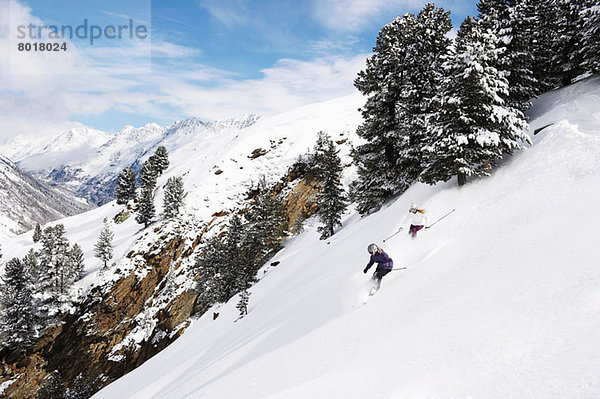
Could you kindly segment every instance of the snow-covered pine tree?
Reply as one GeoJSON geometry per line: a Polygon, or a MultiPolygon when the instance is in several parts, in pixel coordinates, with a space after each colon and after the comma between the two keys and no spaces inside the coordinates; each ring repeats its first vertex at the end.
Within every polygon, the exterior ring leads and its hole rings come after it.
{"type": "Polygon", "coordinates": [[[540,89],[541,85],[537,80],[534,73],[535,65],[535,61],[533,51],[534,27],[533,23],[535,19],[534,14],[530,9],[527,1],[518,1],[509,8],[508,25],[508,33],[507,37],[501,40],[507,40],[505,56],[500,58],[506,59],[504,72],[509,86],[509,105],[518,109],[524,112],[531,106],[531,100],[541,93],[540,89]]]}
{"type": "Polygon", "coordinates": [[[529,141],[526,131],[526,124],[524,116],[520,111],[508,105],[508,83],[493,66],[497,64],[495,58],[499,56],[496,44],[498,40],[490,31],[483,33],[480,25],[473,18],[467,18],[461,25],[456,39],[455,54],[446,64],[447,76],[442,88],[443,102],[437,119],[431,128],[436,139],[428,149],[431,155],[430,163],[420,178],[430,184],[448,180],[453,176],[458,176],[458,186],[465,184],[468,176],[479,176],[489,174],[484,166],[486,162],[492,165],[504,154],[521,148],[520,141],[529,141]]]}
{"type": "Polygon", "coordinates": [[[496,68],[502,76],[507,79],[509,86],[509,105],[524,111],[530,106],[532,98],[539,94],[539,83],[535,80],[533,72],[533,55],[531,51],[531,42],[533,38],[532,28],[533,14],[531,14],[526,1],[513,2],[512,7],[508,0],[480,0],[477,6],[479,13],[479,23],[482,28],[482,32],[490,32],[498,37],[497,48],[502,50],[502,57],[496,57],[496,65],[489,65],[496,68]]]}
{"type": "Polygon", "coordinates": [[[134,171],[130,167],[126,167],[119,175],[115,192],[116,199],[118,204],[127,204],[131,200],[135,199],[136,193],[136,176],[134,171]]]}
{"type": "Polygon", "coordinates": [[[182,177],[170,177],[165,185],[164,191],[163,208],[163,214],[166,219],[171,219],[177,216],[181,207],[183,204],[183,199],[185,194],[183,186],[183,181],[182,177]]]}
{"type": "Polygon", "coordinates": [[[47,227],[44,231],[41,238],[42,247],[36,257],[39,262],[37,275],[36,292],[36,297],[40,298],[39,304],[40,314],[46,316],[55,314],[58,308],[63,304],[69,301],[67,295],[67,291],[74,281],[75,276],[73,270],[74,265],[73,258],[73,252],[66,235],[64,225],[58,224],[53,227],[47,227]]]}
{"type": "Polygon", "coordinates": [[[357,209],[362,215],[386,201],[402,185],[396,169],[398,154],[397,147],[399,131],[397,132],[399,124],[396,113],[401,82],[402,71],[397,55],[402,52],[399,42],[408,20],[413,21],[415,17],[408,13],[404,18],[399,17],[383,27],[377,37],[373,55],[366,60],[366,70],[360,71],[354,83],[355,87],[367,98],[365,105],[360,109],[364,122],[357,128],[357,135],[368,142],[353,149],[352,156],[357,166],[358,179],[352,185],[352,199],[357,202],[357,209]]]}
{"type": "Polygon", "coordinates": [[[585,68],[595,73],[600,73],[600,1],[596,0],[588,0],[582,12],[583,22],[583,53],[585,68]]]}
{"type": "Polygon", "coordinates": [[[43,299],[45,295],[44,291],[43,278],[40,262],[38,260],[38,255],[33,248],[23,257],[22,262],[32,295],[32,303],[33,303],[35,327],[36,331],[40,331],[44,329],[47,323],[47,313],[40,311],[44,309],[44,303],[43,299]]]}
{"type": "Polygon", "coordinates": [[[153,165],[158,175],[162,175],[163,172],[167,169],[169,165],[168,152],[165,147],[161,145],[156,150],[154,154],[150,158],[153,165]]]}
{"type": "Polygon", "coordinates": [[[142,168],[140,172],[140,183],[142,187],[142,192],[145,188],[145,190],[153,191],[156,186],[157,175],[158,175],[152,161],[148,158],[143,164],[142,168]]]}
{"type": "Polygon", "coordinates": [[[334,228],[341,225],[341,217],[346,209],[346,198],[344,190],[341,183],[341,177],[343,170],[340,157],[338,155],[339,151],[329,136],[323,132],[319,132],[317,142],[314,149],[315,155],[315,166],[314,170],[321,183],[322,188],[317,197],[318,208],[316,213],[322,224],[316,230],[321,233],[321,239],[326,239],[334,234],[334,228]]]}
{"type": "Polygon", "coordinates": [[[100,259],[103,263],[103,269],[108,269],[108,263],[113,256],[113,247],[112,242],[114,235],[108,218],[104,218],[103,227],[100,232],[98,240],[94,246],[94,256],[100,259]]]}
{"type": "Polygon", "coordinates": [[[575,78],[585,72],[583,53],[584,43],[584,29],[585,23],[583,18],[584,4],[587,0],[554,0],[556,3],[556,8],[558,19],[556,27],[557,33],[553,46],[553,62],[558,68],[559,75],[557,77],[562,87],[571,84],[575,78]]]}
{"type": "Polygon", "coordinates": [[[262,260],[269,257],[281,248],[281,242],[287,233],[286,228],[287,220],[283,210],[282,201],[274,195],[268,187],[265,177],[263,175],[259,180],[258,184],[255,190],[257,194],[254,199],[252,204],[246,215],[246,220],[248,221],[247,234],[247,240],[245,244],[253,248],[256,255],[256,261],[262,260]]]}
{"type": "Polygon", "coordinates": [[[36,223],[36,225],[34,229],[33,237],[32,238],[34,243],[36,243],[40,241],[42,234],[42,232],[41,227],[39,223],[36,223]]]}
{"type": "Polygon", "coordinates": [[[263,261],[263,255],[257,251],[261,248],[255,247],[251,241],[252,237],[249,234],[249,228],[251,225],[243,220],[239,215],[233,215],[229,222],[225,239],[226,245],[225,254],[226,258],[230,260],[228,267],[224,272],[223,278],[232,288],[230,295],[232,296],[241,290],[249,289],[256,280],[256,273],[261,266],[263,261]]]}
{"type": "Polygon", "coordinates": [[[397,165],[403,184],[402,191],[417,180],[425,166],[426,158],[423,148],[432,141],[428,134],[428,127],[433,117],[439,109],[439,88],[443,80],[443,62],[448,58],[451,41],[448,36],[452,26],[448,11],[428,3],[416,17],[416,39],[409,36],[408,41],[413,40],[405,57],[403,72],[404,78],[401,101],[397,109],[399,117],[401,135],[399,145],[399,153],[397,165]]]}
{"type": "Polygon", "coordinates": [[[83,278],[85,266],[84,263],[84,255],[82,249],[76,242],[71,248],[69,255],[69,276],[71,281],[77,281],[83,278]]]}
{"type": "Polygon", "coordinates": [[[36,253],[39,264],[38,266],[37,281],[35,287],[36,295],[39,299],[39,314],[46,319],[41,322],[44,324],[48,321],[50,314],[53,313],[54,299],[56,295],[55,282],[56,280],[54,266],[54,259],[55,255],[53,226],[49,226],[43,230],[42,236],[40,240],[42,247],[38,253],[36,253]]]}
{"type": "Polygon", "coordinates": [[[240,294],[240,298],[236,306],[236,307],[239,311],[239,316],[238,320],[242,318],[248,314],[248,306],[250,294],[247,289],[243,289],[240,294]]]}
{"type": "Polygon", "coordinates": [[[71,277],[71,272],[69,269],[69,242],[66,236],[66,231],[63,224],[58,224],[53,228],[54,242],[54,251],[53,262],[51,267],[52,273],[55,276],[54,287],[59,296],[64,296],[72,282],[71,277]]]}
{"type": "Polygon", "coordinates": [[[1,293],[2,314],[2,319],[1,330],[3,338],[3,344],[12,349],[20,349],[29,344],[34,339],[34,327],[35,319],[33,301],[32,295],[24,268],[23,263],[17,258],[13,258],[6,263],[1,293]]]}
{"type": "Polygon", "coordinates": [[[555,0],[521,0],[522,4],[521,8],[526,16],[526,18],[532,28],[532,37],[530,41],[530,51],[533,57],[533,65],[532,65],[534,77],[538,85],[538,92],[545,92],[558,86],[559,82],[557,81],[558,71],[558,66],[554,64],[554,45],[557,35],[557,29],[558,19],[555,0]]]}
{"type": "Polygon", "coordinates": [[[144,224],[145,229],[150,224],[155,215],[154,197],[153,193],[154,187],[148,187],[144,186],[141,191],[141,194],[138,211],[136,217],[136,221],[141,224],[144,224]]]}
{"type": "Polygon", "coordinates": [[[41,276],[40,268],[37,255],[32,247],[22,260],[24,265],[24,269],[28,279],[33,286],[37,286],[41,276]]]}
{"type": "Polygon", "coordinates": [[[365,105],[361,110],[365,122],[357,129],[357,134],[368,142],[353,149],[352,155],[357,165],[358,179],[352,186],[352,198],[358,202],[357,210],[363,214],[380,205],[397,191],[403,191],[416,180],[423,168],[424,156],[422,149],[429,140],[425,134],[428,121],[437,107],[435,100],[442,76],[442,63],[447,53],[450,41],[446,35],[451,29],[449,13],[428,3],[417,17],[408,13],[384,26],[378,36],[373,56],[367,60],[367,68],[360,72],[354,83],[357,89],[368,97],[365,105]]]}
{"type": "Polygon", "coordinates": [[[229,299],[226,287],[221,277],[221,270],[226,267],[227,260],[224,255],[226,250],[226,244],[217,236],[213,236],[207,240],[196,258],[195,269],[197,276],[197,282],[196,289],[199,294],[197,299],[198,309],[200,313],[204,312],[207,308],[218,302],[223,302],[229,299]]]}
{"type": "Polygon", "coordinates": [[[235,214],[231,217],[224,236],[216,235],[208,239],[196,259],[195,268],[197,276],[198,310],[201,313],[214,303],[225,302],[241,291],[246,290],[255,282],[256,273],[267,257],[280,247],[280,242],[285,234],[285,219],[280,201],[271,194],[263,177],[259,182],[254,203],[246,213],[249,217],[247,221],[235,214]]]}

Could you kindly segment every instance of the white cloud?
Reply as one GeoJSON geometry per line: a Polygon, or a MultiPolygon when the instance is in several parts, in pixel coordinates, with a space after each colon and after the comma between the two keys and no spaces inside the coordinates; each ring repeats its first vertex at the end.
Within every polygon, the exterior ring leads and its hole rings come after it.
{"type": "Polygon", "coordinates": [[[314,16],[321,24],[329,29],[336,31],[358,31],[370,22],[371,19],[385,12],[395,11],[397,15],[405,12],[405,10],[423,6],[425,4],[420,0],[313,0],[313,10],[314,16]]]}
{"type": "Polygon", "coordinates": [[[247,8],[247,4],[245,0],[235,0],[231,1],[227,4],[220,0],[198,0],[198,5],[208,11],[210,15],[229,29],[232,29],[237,26],[244,26],[251,23],[251,18],[247,16],[250,14],[247,8]]]}
{"type": "MultiPolygon", "coordinates": [[[[80,48],[69,42],[70,51],[53,54],[29,54],[25,57],[12,58],[10,62],[0,62],[0,140],[23,133],[52,134],[72,126],[70,120],[75,115],[98,115],[111,110],[126,112],[148,117],[148,121],[161,120],[173,120],[182,116],[196,116],[211,119],[219,119],[249,113],[272,114],[310,103],[354,93],[353,82],[358,71],[363,68],[367,54],[347,56],[324,56],[326,48],[343,47],[343,43],[314,42],[315,59],[305,61],[294,59],[281,59],[274,65],[261,71],[262,76],[254,79],[243,79],[229,71],[212,68],[192,61],[200,53],[196,49],[156,40],[151,43],[153,55],[162,61],[149,68],[148,51],[149,42],[134,42],[111,48],[93,46],[80,48]]],[[[25,23],[42,23],[27,7],[13,0],[11,19],[25,23]]],[[[3,17],[0,21],[0,50],[11,44],[7,29],[10,22],[3,17]]],[[[0,0],[1,5],[9,0],[0,0]]]]}
{"type": "Polygon", "coordinates": [[[166,77],[161,86],[161,92],[166,95],[161,99],[174,107],[181,108],[191,115],[215,119],[225,118],[234,115],[252,112],[265,115],[280,112],[310,103],[354,93],[353,82],[358,71],[365,67],[366,54],[349,58],[337,57],[324,57],[309,61],[286,59],[280,60],[275,66],[262,70],[263,77],[259,79],[239,80],[223,79],[216,87],[208,89],[166,77]]]}

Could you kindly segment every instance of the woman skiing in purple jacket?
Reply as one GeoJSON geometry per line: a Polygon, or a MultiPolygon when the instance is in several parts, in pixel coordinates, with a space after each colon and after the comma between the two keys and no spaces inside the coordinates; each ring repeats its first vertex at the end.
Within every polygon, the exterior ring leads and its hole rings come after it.
{"type": "Polygon", "coordinates": [[[393,260],[379,247],[375,243],[368,245],[368,251],[371,255],[369,262],[363,271],[366,274],[369,269],[374,263],[378,264],[372,278],[374,285],[371,295],[374,291],[378,290],[381,284],[382,277],[389,273],[393,268],[393,260]]]}

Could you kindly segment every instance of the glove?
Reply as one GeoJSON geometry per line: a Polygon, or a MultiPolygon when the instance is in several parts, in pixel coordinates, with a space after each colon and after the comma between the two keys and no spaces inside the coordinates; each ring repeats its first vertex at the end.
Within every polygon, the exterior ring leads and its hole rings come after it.
{"type": "Polygon", "coordinates": [[[364,274],[366,274],[368,270],[366,267],[363,271],[364,274]]]}

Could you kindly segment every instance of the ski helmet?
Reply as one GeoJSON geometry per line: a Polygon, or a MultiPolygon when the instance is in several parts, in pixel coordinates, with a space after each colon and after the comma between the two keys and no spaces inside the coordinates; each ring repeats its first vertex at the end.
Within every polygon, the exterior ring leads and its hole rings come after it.
{"type": "Polygon", "coordinates": [[[373,243],[368,246],[368,251],[369,253],[373,253],[377,251],[378,250],[378,246],[375,244],[373,243]]]}

